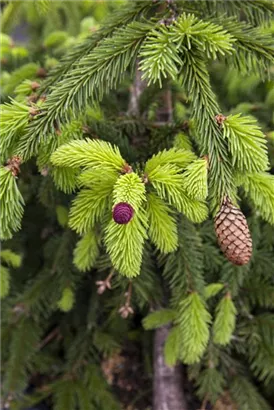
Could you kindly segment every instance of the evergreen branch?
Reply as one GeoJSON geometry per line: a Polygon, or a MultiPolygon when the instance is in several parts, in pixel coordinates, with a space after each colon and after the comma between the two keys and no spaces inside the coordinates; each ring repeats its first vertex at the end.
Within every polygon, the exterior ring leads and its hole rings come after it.
{"type": "Polygon", "coordinates": [[[250,198],[254,205],[258,210],[263,219],[274,225],[274,176],[270,174],[266,173],[249,173],[247,174],[236,174],[236,184],[242,186],[245,192],[250,198]]]}
{"type": "Polygon", "coordinates": [[[144,328],[147,330],[155,329],[167,324],[171,322],[175,319],[176,315],[174,311],[170,309],[161,309],[156,311],[149,314],[149,315],[144,318],[142,323],[144,328]]]}
{"type": "Polygon", "coordinates": [[[162,87],[162,78],[167,78],[169,75],[174,81],[178,73],[178,65],[181,66],[182,62],[177,52],[176,46],[172,41],[168,28],[164,26],[159,26],[157,31],[157,29],[152,30],[148,35],[140,51],[140,56],[142,59],[140,64],[140,68],[143,73],[142,79],[148,80],[148,85],[157,81],[159,81],[160,87],[162,87]]]}
{"type": "Polygon", "coordinates": [[[221,21],[225,21],[224,15],[229,16],[235,16],[249,22],[253,25],[260,26],[269,22],[270,22],[274,11],[272,2],[268,0],[235,0],[227,2],[217,0],[213,0],[205,3],[206,11],[209,15],[215,15],[223,17],[221,21]]]}
{"type": "Polygon", "coordinates": [[[92,167],[101,167],[113,169],[120,171],[124,168],[125,162],[120,153],[118,148],[104,141],[87,139],[79,141],[77,140],[64,145],[59,148],[52,154],[51,159],[52,163],[57,166],[62,166],[75,168],[76,167],[83,167],[87,168],[92,167]]]}
{"type": "Polygon", "coordinates": [[[11,156],[12,152],[11,152],[15,145],[18,139],[18,134],[24,130],[28,123],[30,118],[30,107],[11,99],[11,103],[2,104],[0,107],[1,111],[0,113],[1,141],[0,145],[1,155],[2,161],[6,159],[11,156]]]}
{"type": "Polygon", "coordinates": [[[178,222],[178,233],[179,245],[176,251],[170,254],[167,259],[165,264],[163,273],[165,278],[169,284],[172,292],[172,305],[177,309],[178,304],[182,296],[187,294],[190,291],[196,291],[202,294],[204,293],[203,261],[204,260],[202,243],[198,232],[193,224],[185,218],[181,218],[178,222]]]}
{"type": "Polygon", "coordinates": [[[163,253],[168,253],[173,251],[177,249],[178,243],[178,239],[177,228],[176,223],[174,217],[170,214],[170,210],[168,206],[157,196],[152,192],[148,194],[147,201],[147,206],[148,226],[149,224],[148,233],[149,237],[154,245],[163,253]]]}
{"type": "Polygon", "coordinates": [[[259,279],[257,278],[252,278],[247,282],[245,282],[244,287],[245,290],[247,290],[248,299],[249,299],[253,306],[257,306],[265,308],[273,308],[274,306],[274,287],[270,281],[270,283],[259,279]]]}
{"type": "Polygon", "coordinates": [[[74,410],[76,406],[75,384],[73,380],[61,380],[55,384],[53,388],[54,410],[63,410],[65,409],[70,410],[74,410]]]}
{"type": "Polygon", "coordinates": [[[233,166],[235,167],[240,171],[246,171],[250,172],[261,171],[265,171],[269,165],[267,154],[266,138],[256,124],[256,120],[249,117],[242,117],[238,114],[233,116],[231,115],[226,118],[223,123],[224,135],[228,142],[229,149],[231,153],[233,166]]]}
{"type": "Polygon", "coordinates": [[[17,391],[21,391],[26,387],[28,380],[27,368],[31,367],[31,362],[32,358],[35,353],[39,340],[41,332],[41,328],[29,318],[22,317],[13,329],[11,343],[9,347],[9,358],[6,367],[5,381],[3,386],[4,392],[17,391]]]}
{"type": "Polygon", "coordinates": [[[196,155],[193,152],[186,150],[176,148],[172,148],[172,149],[160,151],[159,153],[155,154],[146,162],[145,169],[145,173],[147,173],[149,178],[149,173],[153,171],[156,167],[171,164],[175,165],[183,169],[191,162],[196,159],[196,155]]]}
{"type": "Polygon", "coordinates": [[[207,209],[205,204],[187,196],[183,186],[184,180],[179,168],[174,165],[168,165],[159,166],[149,173],[149,181],[155,189],[160,198],[166,200],[171,205],[175,207],[178,211],[183,213],[191,220],[195,222],[202,222],[207,217],[207,209]]]}
{"type": "Polygon", "coordinates": [[[180,329],[181,343],[181,353],[180,355],[183,362],[190,364],[197,362],[205,350],[209,337],[209,329],[208,327],[211,321],[211,317],[205,306],[204,302],[197,293],[194,292],[181,300],[179,307],[178,315],[176,321],[180,329]]]}
{"type": "Polygon", "coordinates": [[[99,30],[86,38],[83,42],[74,46],[71,51],[62,57],[60,61],[51,71],[49,76],[42,86],[41,91],[47,90],[52,86],[61,80],[63,76],[67,74],[69,70],[77,66],[77,64],[83,57],[88,55],[103,39],[113,34],[113,31],[119,27],[128,24],[137,19],[152,7],[147,1],[142,1],[138,0],[126,5],[119,10],[117,10],[107,19],[99,30]]]}
{"type": "Polygon", "coordinates": [[[235,189],[232,179],[231,165],[228,153],[227,144],[222,137],[221,132],[214,120],[216,113],[220,112],[215,96],[210,86],[209,77],[203,57],[200,52],[191,50],[184,54],[185,61],[184,66],[184,71],[181,75],[181,82],[185,86],[188,93],[192,98],[192,114],[196,122],[197,132],[202,151],[202,153],[207,154],[209,158],[209,196],[211,208],[215,211],[219,207],[223,197],[226,193],[233,198],[235,189]],[[203,133],[206,128],[207,130],[206,134],[203,133]]]}
{"type": "Polygon", "coordinates": [[[214,342],[222,345],[226,345],[230,342],[232,334],[235,328],[236,316],[236,309],[232,300],[230,294],[227,294],[219,303],[216,308],[216,315],[213,326],[213,338],[214,342]]]}
{"type": "Polygon", "coordinates": [[[12,174],[11,170],[6,167],[0,167],[0,187],[1,185],[0,197],[2,206],[1,209],[1,232],[0,236],[3,240],[11,238],[14,232],[20,230],[21,225],[21,221],[23,214],[23,207],[24,201],[22,196],[17,186],[15,178],[12,174]]]}
{"type": "Polygon", "coordinates": [[[47,133],[51,133],[54,128],[54,122],[59,120],[68,121],[68,108],[72,111],[74,115],[91,99],[95,101],[102,98],[110,89],[116,88],[130,65],[133,66],[137,55],[138,50],[147,33],[153,26],[153,24],[147,23],[134,22],[127,25],[125,28],[117,29],[113,36],[102,40],[94,50],[86,56],[79,60],[77,66],[68,72],[64,77],[52,90],[43,106],[43,112],[37,119],[33,125],[23,137],[20,144],[20,149],[24,157],[28,157],[37,151],[40,141],[44,138],[47,133]]]}
{"type": "Polygon", "coordinates": [[[225,286],[221,283],[212,283],[208,285],[205,288],[204,292],[204,296],[206,300],[217,295],[223,288],[225,286]]]}
{"type": "Polygon", "coordinates": [[[16,268],[20,267],[22,262],[22,256],[16,253],[15,253],[9,249],[3,249],[5,250],[1,250],[0,253],[1,260],[11,267],[16,268]]]}
{"type": "Polygon", "coordinates": [[[1,264],[0,267],[1,271],[0,282],[0,298],[2,299],[6,297],[9,293],[10,287],[10,274],[9,269],[1,264]]]}
{"type": "Polygon", "coordinates": [[[193,15],[183,13],[175,22],[173,26],[171,26],[172,40],[177,44],[177,48],[181,51],[185,49],[198,48],[204,52],[208,58],[217,59],[217,53],[223,54],[231,53],[233,49],[233,44],[235,40],[231,34],[224,30],[222,26],[213,23],[200,20],[193,15]]]}
{"type": "Polygon", "coordinates": [[[250,410],[272,410],[268,404],[261,394],[259,393],[257,389],[245,376],[241,376],[234,377],[230,386],[230,391],[232,398],[240,408],[247,408],[250,410]]]}
{"type": "Polygon", "coordinates": [[[183,185],[186,192],[189,197],[194,199],[201,200],[205,200],[208,194],[207,179],[207,160],[203,159],[197,159],[187,166],[183,174],[183,178],[184,182],[183,185]]]}
{"type": "Polygon", "coordinates": [[[101,221],[105,214],[108,209],[109,203],[109,196],[111,195],[114,182],[113,180],[111,185],[101,187],[97,187],[97,189],[84,189],[79,192],[74,200],[70,209],[69,218],[69,224],[70,228],[74,230],[79,234],[84,234],[90,231],[94,227],[95,223],[101,221]]]}
{"type": "Polygon", "coordinates": [[[56,167],[51,170],[52,177],[57,188],[68,194],[69,194],[76,190],[79,171],[79,169],[77,168],[60,167],[56,167]]]}
{"type": "Polygon", "coordinates": [[[83,236],[78,242],[74,250],[73,258],[73,262],[77,268],[81,271],[85,271],[90,270],[93,266],[99,254],[99,249],[95,231],[93,230],[83,236]]]}
{"type": "Polygon", "coordinates": [[[176,365],[177,362],[180,358],[180,330],[179,326],[174,326],[169,332],[165,342],[164,349],[164,356],[166,364],[171,367],[176,365]]]}
{"type": "Polygon", "coordinates": [[[260,380],[269,383],[274,376],[274,351],[273,346],[274,330],[274,315],[271,313],[265,313],[254,317],[250,323],[247,323],[244,332],[248,347],[247,351],[250,367],[256,377],[260,380]]]}
{"type": "Polygon", "coordinates": [[[57,303],[58,308],[62,311],[65,312],[67,312],[71,310],[72,309],[75,302],[75,297],[74,293],[72,289],[68,287],[65,287],[63,291],[61,297],[57,303]]]}
{"type": "Polygon", "coordinates": [[[15,91],[17,86],[18,86],[26,79],[35,79],[38,71],[39,67],[40,66],[35,63],[28,63],[15,70],[12,72],[8,82],[5,86],[3,90],[6,95],[13,95],[15,91]]]}
{"type": "Polygon", "coordinates": [[[129,204],[133,207],[134,211],[136,211],[141,207],[142,202],[146,201],[145,190],[145,186],[140,177],[134,172],[131,172],[120,176],[117,180],[114,186],[113,193],[114,205],[115,205],[121,202],[125,202],[129,204]]]}
{"type": "Polygon", "coordinates": [[[272,37],[261,30],[261,28],[255,28],[243,22],[238,22],[234,18],[230,19],[222,19],[222,22],[225,29],[236,39],[235,46],[237,52],[226,61],[232,60],[238,70],[242,73],[248,73],[252,72],[258,74],[264,78],[267,74],[269,77],[269,69],[274,60],[274,50],[272,37]]]}
{"type": "Polygon", "coordinates": [[[146,230],[147,226],[147,221],[142,209],[138,211],[134,216],[130,222],[124,225],[119,225],[112,219],[106,229],[105,238],[106,247],[111,259],[114,268],[124,275],[130,278],[137,276],[140,272],[142,257],[144,243],[147,238],[146,230]]]}
{"type": "Polygon", "coordinates": [[[197,394],[200,399],[207,397],[207,400],[213,404],[217,402],[218,397],[222,394],[225,387],[226,382],[222,373],[214,367],[210,367],[201,371],[197,378],[196,382],[197,390],[197,394]]]}
{"type": "Polygon", "coordinates": [[[149,33],[141,49],[140,54],[142,58],[140,67],[143,72],[143,78],[149,80],[149,83],[158,81],[162,87],[162,78],[167,78],[168,74],[174,80],[182,69],[183,63],[180,54],[192,48],[199,48],[209,57],[216,58],[218,53],[222,54],[229,53],[233,50],[232,47],[234,41],[233,37],[220,26],[210,22],[206,22],[199,20],[193,15],[184,13],[174,21],[174,23],[168,26],[159,25],[149,33]]]}

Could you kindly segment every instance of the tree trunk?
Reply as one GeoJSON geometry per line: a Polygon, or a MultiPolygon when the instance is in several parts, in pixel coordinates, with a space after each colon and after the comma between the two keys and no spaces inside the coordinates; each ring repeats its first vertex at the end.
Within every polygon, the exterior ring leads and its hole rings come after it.
{"type": "Polygon", "coordinates": [[[154,339],[154,368],[153,391],[153,410],[187,410],[187,407],[183,390],[183,378],[181,366],[177,365],[173,367],[169,367],[165,364],[164,357],[164,344],[170,329],[170,325],[166,325],[156,329],[154,339]]]}

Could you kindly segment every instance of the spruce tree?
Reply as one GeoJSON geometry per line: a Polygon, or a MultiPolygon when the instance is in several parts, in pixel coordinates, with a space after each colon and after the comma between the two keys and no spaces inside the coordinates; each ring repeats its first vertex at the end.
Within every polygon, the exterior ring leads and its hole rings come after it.
{"type": "Polygon", "coordinates": [[[119,376],[119,366],[130,366],[121,353],[132,339],[145,351],[141,369],[135,377],[150,382],[154,376],[153,390],[146,393],[155,410],[215,409],[270,410],[273,404],[274,356],[273,305],[274,225],[273,46],[273,2],[265,0],[241,1],[202,1],[160,0],[113,3],[79,2],[12,2],[3,6],[1,124],[1,238],[3,242],[1,260],[3,407],[19,409],[44,401],[55,410],[145,408],[140,394],[127,375],[119,376]],[[18,45],[9,35],[13,27],[22,21],[29,21],[29,46],[18,45]],[[119,396],[126,389],[134,391],[128,401],[119,396]]]}

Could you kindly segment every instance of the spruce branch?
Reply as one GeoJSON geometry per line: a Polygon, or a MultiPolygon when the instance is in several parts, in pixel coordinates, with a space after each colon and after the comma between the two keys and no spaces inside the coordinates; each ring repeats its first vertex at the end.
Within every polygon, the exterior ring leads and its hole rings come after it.
{"type": "Polygon", "coordinates": [[[91,269],[94,265],[97,258],[99,254],[99,250],[98,241],[95,228],[84,235],[77,243],[73,253],[73,262],[76,267],[81,271],[86,271],[91,269]]]}
{"type": "Polygon", "coordinates": [[[129,223],[122,225],[117,224],[113,219],[111,220],[106,228],[105,235],[105,243],[113,265],[116,270],[118,270],[121,274],[131,278],[137,276],[140,272],[143,251],[144,243],[147,238],[146,227],[147,229],[147,219],[144,211],[141,209],[135,213],[133,218],[129,223]]]}
{"type": "Polygon", "coordinates": [[[273,175],[266,173],[260,172],[262,173],[256,173],[236,174],[236,181],[237,185],[243,187],[245,193],[250,198],[254,205],[258,210],[263,219],[267,221],[272,224],[274,224],[274,179],[273,175]]]}
{"type": "Polygon", "coordinates": [[[181,349],[180,356],[183,362],[190,364],[197,362],[205,351],[207,343],[209,339],[209,329],[208,327],[211,321],[211,317],[201,297],[195,291],[180,301],[178,315],[176,321],[180,329],[181,343],[181,349]]]}
{"type": "Polygon", "coordinates": [[[112,147],[112,145],[104,141],[87,139],[79,141],[77,140],[64,145],[59,148],[52,154],[51,159],[52,163],[57,166],[62,166],[76,168],[74,167],[96,168],[101,167],[113,169],[120,171],[124,168],[125,162],[116,146],[112,147]]]}
{"type": "Polygon", "coordinates": [[[237,311],[229,293],[227,293],[224,298],[222,298],[216,308],[216,315],[213,326],[213,336],[214,342],[219,344],[224,345],[228,344],[231,339],[235,327],[236,319],[236,315],[237,311]]]}
{"type": "Polygon", "coordinates": [[[11,238],[14,232],[17,232],[21,227],[21,221],[23,214],[23,209],[24,201],[22,196],[17,186],[14,174],[18,172],[18,160],[15,165],[10,164],[6,167],[0,167],[0,187],[1,185],[0,197],[2,205],[1,214],[1,234],[0,236],[3,240],[11,238]]]}
{"type": "Polygon", "coordinates": [[[74,66],[76,66],[79,60],[90,53],[98,44],[104,38],[112,35],[114,30],[131,22],[138,19],[140,16],[144,16],[146,12],[150,10],[153,6],[146,1],[138,0],[126,5],[122,8],[114,11],[113,15],[109,16],[104,22],[103,26],[96,32],[89,36],[82,42],[74,46],[70,52],[65,55],[50,73],[47,79],[43,84],[42,89],[43,91],[47,90],[61,80],[64,75],[74,66]]]}
{"type": "Polygon", "coordinates": [[[168,253],[173,251],[177,248],[178,244],[178,239],[177,228],[175,219],[170,210],[168,206],[158,196],[151,192],[147,195],[147,200],[148,230],[148,235],[152,242],[160,251],[164,253],[168,253]]]}
{"type": "Polygon", "coordinates": [[[224,135],[228,142],[228,146],[231,153],[233,166],[240,171],[245,172],[266,171],[269,165],[267,154],[266,138],[265,137],[258,126],[256,120],[249,117],[242,117],[239,115],[229,115],[223,122],[224,135]]]}
{"type": "Polygon", "coordinates": [[[28,157],[32,154],[37,151],[40,141],[44,139],[45,134],[52,132],[54,121],[62,119],[62,121],[68,121],[68,108],[71,109],[74,115],[81,110],[84,104],[89,100],[95,101],[102,98],[105,93],[116,87],[123,77],[127,69],[134,64],[136,59],[138,50],[147,33],[152,28],[153,23],[132,22],[123,28],[118,28],[110,38],[104,38],[93,51],[78,62],[77,66],[68,72],[60,82],[59,81],[48,96],[43,108],[43,113],[24,136],[21,140],[20,147],[24,156],[28,157]]]}

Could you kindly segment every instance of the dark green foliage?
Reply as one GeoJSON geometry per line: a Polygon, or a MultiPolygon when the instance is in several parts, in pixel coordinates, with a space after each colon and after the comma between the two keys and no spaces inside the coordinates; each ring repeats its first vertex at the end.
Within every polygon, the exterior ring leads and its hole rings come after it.
{"type": "Polygon", "coordinates": [[[5,240],[1,254],[2,341],[3,401],[18,410],[45,399],[54,410],[117,410],[132,405],[145,410],[134,387],[129,403],[128,392],[116,372],[112,387],[107,364],[122,354],[128,355],[130,342],[140,345],[147,381],[152,378],[152,330],[168,324],[170,329],[164,348],[165,361],[172,366],[181,361],[187,368],[188,378],[204,408],[228,401],[241,410],[267,410],[273,407],[272,385],[274,380],[273,321],[274,218],[273,57],[273,2],[264,0],[244,1],[177,1],[85,2],[56,2],[42,0],[38,2],[9,2],[3,10],[3,46],[1,141],[1,238],[5,240]],[[247,215],[253,241],[253,255],[250,263],[240,268],[226,261],[217,246],[212,220],[225,194],[247,215]],[[134,216],[128,225],[117,225],[112,218],[112,208],[120,202],[127,202],[134,210],[134,216]],[[12,45],[12,27],[23,21],[29,22],[29,43],[12,45]],[[130,107],[138,76],[135,69],[140,67],[146,85],[135,113],[130,107]],[[170,91],[173,109],[173,121],[162,106],[170,91]],[[11,167],[9,160],[19,154],[23,163],[18,170],[11,167]],[[30,396],[23,391],[31,382],[35,392],[30,396]],[[101,23],[104,13],[110,16],[101,23]]]}

